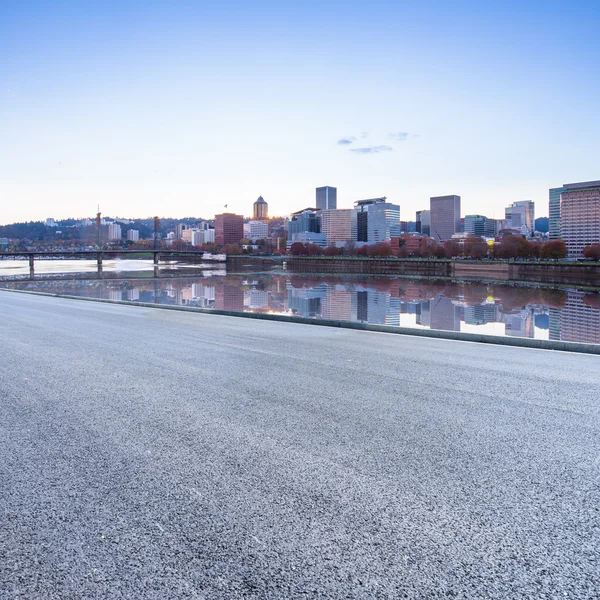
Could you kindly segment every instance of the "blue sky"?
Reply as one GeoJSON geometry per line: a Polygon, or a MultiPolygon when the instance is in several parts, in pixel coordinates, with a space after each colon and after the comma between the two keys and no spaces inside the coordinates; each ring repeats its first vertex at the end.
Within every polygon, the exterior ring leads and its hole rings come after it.
{"type": "Polygon", "coordinates": [[[359,198],[384,195],[401,206],[401,219],[414,219],[414,210],[427,208],[430,195],[460,194],[463,212],[500,217],[506,205],[516,200],[535,199],[537,216],[547,215],[547,189],[565,182],[600,179],[598,143],[600,136],[600,2],[537,1],[308,2],[10,2],[0,0],[0,222],[93,215],[99,203],[103,214],[115,216],[211,216],[227,208],[248,215],[258,194],[269,202],[271,214],[286,214],[314,203],[314,187],[326,185],[338,186],[338,206],[349,207],[359,198]]]}

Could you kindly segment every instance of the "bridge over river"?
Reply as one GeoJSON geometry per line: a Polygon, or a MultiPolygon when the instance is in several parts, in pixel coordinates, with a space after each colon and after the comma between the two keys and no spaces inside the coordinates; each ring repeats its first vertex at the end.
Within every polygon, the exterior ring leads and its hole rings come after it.
{"type": "Polygon", "coordinates": [[[130,258],[152,257],[155,265],[159,265],[161,260],[180,260],[199,259],[212,262],[226,262],[226,256],[222,254],[210,254],[203,251],[193,250],[133,250],[111,249],[88,249],[84,250],[34,251],[0,252],[0,259],[14,259],[23,258],[28,260],[30,269],[33,270],[36,258],[41,259],[84,258],[95,259],[100,269],[104,259],[126,256],[130,258]]]}

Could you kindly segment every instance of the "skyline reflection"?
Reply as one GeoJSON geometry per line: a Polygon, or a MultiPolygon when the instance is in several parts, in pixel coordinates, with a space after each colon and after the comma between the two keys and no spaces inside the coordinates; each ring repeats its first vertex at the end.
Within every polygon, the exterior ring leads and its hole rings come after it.
{"type": "Polygon", "coordinates": [[[6,288],[48,292],[58,294],[160,304],[168,304],[240,312],[259,312],[402,327],[423,328],[600,344],[600,293],[522,286],[375,277],[332,277],[256,274],[226,275],[222,271],[190,277],[102,279],[20,281],[0,284],[6,288]]]}

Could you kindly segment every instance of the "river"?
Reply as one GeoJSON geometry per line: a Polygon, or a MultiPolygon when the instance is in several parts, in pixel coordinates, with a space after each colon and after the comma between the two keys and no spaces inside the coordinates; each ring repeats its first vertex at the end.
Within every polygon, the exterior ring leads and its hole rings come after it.
{"type": "Polygon", "coordinates": [[[258,312],[415,328],[422,328],[600,344],[600,295],[597,291],[502,284],[489,284],[429,279],[369,276],[328,276],[282,273],[226,273],[222,265],[209,264],[199,265],[164,264],[156,271],[151,260],[106,260],[99,274],[95,261],[75,260],[37,260],[32,280],[27,261],[0,261],[0,288],[27,290],[65,295],[210,308],[233,311],[258,312]]]}

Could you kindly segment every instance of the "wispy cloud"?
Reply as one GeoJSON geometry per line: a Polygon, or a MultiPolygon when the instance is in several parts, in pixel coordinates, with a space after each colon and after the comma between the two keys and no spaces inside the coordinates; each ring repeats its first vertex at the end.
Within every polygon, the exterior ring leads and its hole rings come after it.
{"type": "Polygon", "coordinates": [[[337,144],[340,145],[349,145],[353,143],[356,139],[354,136],[348,136],[350,137],[345,137],[338,140],[337,144]]]}
{"type": "Polygon", "coordinates": [[[409,136],[409,132],[394,132],[389,134],[389,137],[395,141],[405,141],[407,140],[409,136]]]}
{"type": "Polygon", "coordinates": [[[375,146],[356,148],[350,149],[351,152],[362,154],[366,154],[379,153],[384,152],[393,151],[392,147],[385,145],[378,145],[380,146],[375,146]]]}

